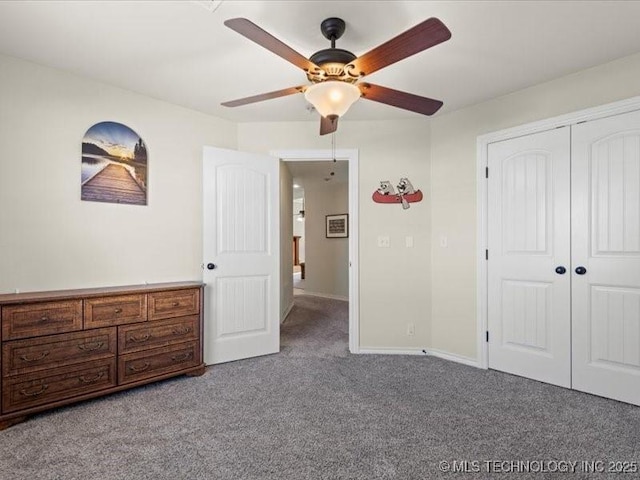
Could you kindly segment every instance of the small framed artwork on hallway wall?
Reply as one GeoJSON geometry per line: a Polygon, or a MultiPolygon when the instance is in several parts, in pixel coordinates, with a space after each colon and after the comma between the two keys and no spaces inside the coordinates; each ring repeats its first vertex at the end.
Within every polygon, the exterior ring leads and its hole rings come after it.
{"type": "Polygon", "coordinates": [[[337,214],[335,215],[326,215],[326,238],[348,238],[348,214],[337,214]]]}

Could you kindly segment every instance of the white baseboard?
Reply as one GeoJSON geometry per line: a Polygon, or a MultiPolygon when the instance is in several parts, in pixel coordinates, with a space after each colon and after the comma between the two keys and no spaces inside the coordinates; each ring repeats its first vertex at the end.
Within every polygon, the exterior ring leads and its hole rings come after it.
{"type": "Polygon", "coordinates": [[[285,321],[287,317],[290,313],[294,305],[294,304],[293,300],[281,316],[281,322],[280,320],[281,325],[285,321]]]}
{"type": "Polygon", "coordinates": [[[372,354],[395,355],[414,355],[431,356],[473,367],[480,368],[479,362],[475,359],[445,352],[433,349],[424,349],[419,347],[403,348],[379,347],[367,347],[359,349],[358,354],[372,354]]]}
{"type": "Polygon", "coordinates": [[[303,290],[303,295],[307,295],[325,298],[336,300],[345,301],[349,301],[348,297],[341,296],[337,295],[327,294],[323,293],[311,292],[307,290],[303,290]]]}
{"type": "Polygon", "coordinates": [[[481,365],[479,364],[477,359],[459,355],[446,352],[434,349],[428,349],[427,354],[431,356],[437,357],[442,359],[459,363],[477,368],[481,368],[481,365]]]}
{"type": "Polygon", "coordinates": [[[426,350],[418,347],[412,348],[404,348],[382,347],[367,347],[363,348],[360,348],[358,352],[360,354],[371,354],[394,355],[420,355],[424,356],[428,354],[426,350]]]}

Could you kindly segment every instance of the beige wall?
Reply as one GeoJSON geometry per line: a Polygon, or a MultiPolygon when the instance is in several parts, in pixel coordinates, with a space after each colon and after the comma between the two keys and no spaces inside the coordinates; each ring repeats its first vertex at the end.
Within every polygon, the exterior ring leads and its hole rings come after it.
{"type": "Polygon", "coordinates": [[[476,140],[479,135],[634,96],[640,95],[640,53],[606,64],[451,113],[434,117],[431,124],[432,208],[432,305],[431,348],[468,357],[476,356],[476,170],[476,140]],[[439,243],[442,236],[448,237],[448,247],[442,248],[439,243]]]}
{"type": "MultiPolygon", "coordinates": [[[[235,124],[66,73],[0,55],[0,292],[22,291],[201,278],[202,217],[201,194],[201,161],[203,144],[268,154],[273,149],[329,149],[331,141],[317,134],[317,122],[235,124]],[[141,207],[80,201],[80,144],[85,131],[92,125],[108,119],[129,125],[141,135],[149,147],[149,206],[141,207]]],[[[640,94],[640,58],[638,54],[461,110],[429,119],[364,122],[342,120],[337,137],[338,148],[359,149],[360,344],[362,348],[402,348],[427,347],[467,357],[476,356],[476,140],[478,135],[640,94]],[[425,194],[425,200],[405,211],[396,205],[375,205],[370,198],[381,179],[395,183],[405,175],[425,194]],[[377,248],[377,236],[390,236],[391,248],[377,248]],[[406,336],[408,322],[415,323],[415,336],[406,336]],[[405,248],[405,236],[414,236],[414,248],[405,248]],[[440,247],[441,237],[447,237],[448,247],[440,247]]]]}
{"type": "MultiPolygon", "coordinates": [[[[360,328],[360,344],[362,348],[398,348],[423,347],[429,345],[431,304],[430,297],[431,283],[430,183],[430,144],[428,119],[417,118],[417,120],[357,122],[342,121],[336,138],[338,149],[359,149],[359,172],[360,328]],[[415,204],[408,210],[404,210],[398,205],[383,205],[372,203],[371,196],[381,180],[388,180],[396,184],[403,175],[409,177],[415,187],[423,189],[426,199],[421,203],[415,204]],[[391,248],[377,248],[378,235],[389,235],[391,242],[391,248]],[[406,336],[408,322],[415,323],[415,336],[406,336]],[[414,248],[405,248],[405,236],[414,236],[414,248]]],[[[331,138],[318,136],[318,122],[295,122],[285,123],[268,122],[238,124],[238,149],[251,152],[266,153],[272,150],[327,149],[331,147],[331,138]]]]}
{"type": "Polygon", "coordinates": [[[292,216],[293,214],[293,183],[292,176],[286,165],[286,162],[280,161],[280,233],[281,237],[280,246],[281,250],[280,271],[280,320],[284,322],[285,316],[293,305],[293,280],[292,276],[293,264],[292,246],[293,230],[292,216]]]}
{"type": "Polygon", "coordinates": [[[56,289],[195,279],[201,279],[202,224],[201,171],[203,144],[236,149],[236,126],[229,122],[56,70],[4,56],[0,56],[0,230],[0,292],[56,289]],[[94,124],[106,120],[116,121],[132,127],[145,141],[149,151],[148,206],[133,206],[80,201],[80,172],[81,142],[86,130],[94,124]]]}
{"type": "Polygon", "coordinates": [[[325,223],[325,215],[348,213],[348,183],[332,183],[324,183],[305,184],[305,226],[307,250],[305,260],[305,292],[329,295],[348,299],[348,285],[349,261],[348,238],[326,238],[325,223]]]}

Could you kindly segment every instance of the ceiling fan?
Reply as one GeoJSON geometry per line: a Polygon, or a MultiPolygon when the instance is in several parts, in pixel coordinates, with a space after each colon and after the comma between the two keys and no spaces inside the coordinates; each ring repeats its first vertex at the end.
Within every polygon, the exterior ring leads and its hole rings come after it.
{"type": "Polygon", "coordinates": [[[346,25],[342,19],[333,17],[321,22],[321,32],[331,43],[331,47],[316,52],[308,59],[244,17],[225,20],[225,25],[303,70],[311,84],[293,87],[221,103],[225,107],[235,107],[303,92],[308,101],[312,103],[321,116],[320,134],[324,135],[336,131],[339,119],[359,97],[426,115],[432,115],[443,105],[441,101],[360,81],[363,77],[401,60],[448,40],[452,34],[440,20],[434,17],[426,20],[357,58],[351,51],[335,48],[335,42],[343,35],[346,25]]]}

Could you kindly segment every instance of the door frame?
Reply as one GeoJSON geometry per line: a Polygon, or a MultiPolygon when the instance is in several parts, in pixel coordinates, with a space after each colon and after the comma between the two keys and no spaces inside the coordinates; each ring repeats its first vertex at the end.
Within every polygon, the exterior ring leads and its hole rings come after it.
{"type": "MultiPolygon", "coordinates": [[[[348,193],[349,235],[348,239],[349,257],[349,293],[348,297],[349,305],[349,351],[353,354],[360,353],[359,322],[359,252],[358,248],[359,228],[358,213],[359,209],[358,180],[359,176],[358,171],[359,153],[358,149],[336,149],[335,158],[341,161],[348,161],[349,166],[348,177],[348,193]]],[[[335,157],[331,149],[310,149],[308,150],[272,150],[268,154],[285,162],[304,161],[330,161],[335,157]]]]}
{"type": "Polygon", "coordinates": [[[476,315],[477,331],[477,360],[479,368],[488,369],[488,345],[486,338],[488,327],[488,269],[486,255],[489,250],[488,239],[488,183],[486,174],[488,167],[488,144],[553,129],[572,125],[610,116],[626,113],[640,109],[640,95],[627,99],[565,114],[482,135],[477,137],[476,171],[477,195],[476,273],[477,295],[476,301],[477,307],[476,315]]]}

